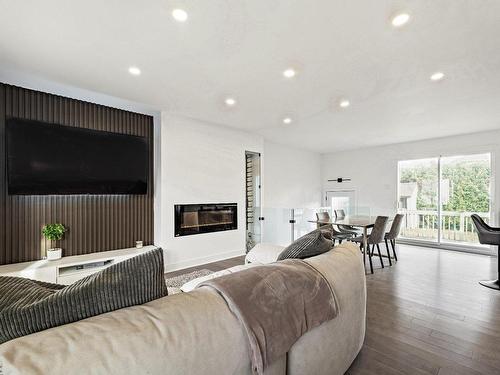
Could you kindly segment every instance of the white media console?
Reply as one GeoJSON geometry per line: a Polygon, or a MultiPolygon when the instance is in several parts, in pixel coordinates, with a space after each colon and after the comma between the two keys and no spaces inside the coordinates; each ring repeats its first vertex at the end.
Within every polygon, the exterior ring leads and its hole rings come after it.
{"type": "Polygon", "coordinates": [[[0,266],[0,276],[12,276],[23,277],[45,282],[67,285],[122,261],[156,248],[155,246],[145,246],[141,248],[130,248],[76,256],[64,257],[58,260],[53,261],[43,260],[31,262],[18,263],[9,265],[0,266]]]}

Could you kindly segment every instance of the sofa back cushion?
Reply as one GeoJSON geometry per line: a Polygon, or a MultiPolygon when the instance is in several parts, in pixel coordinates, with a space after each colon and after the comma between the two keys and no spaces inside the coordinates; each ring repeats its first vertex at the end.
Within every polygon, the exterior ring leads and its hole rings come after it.
{"type": "Polygon", "coordinates": [[[111,266],[102,271],[82,279],[69,286],[44,283],[28,279],[16,277],[0,277],[0,343],[22,336],[129,306],[142,304],[167,295],[167,291],[164,279],[163,249],[156,249],[111,266]]]}
{"type": "Polygon", "coordinates": [[[299,259],[303,259],[321,254],[329,251],[332,247],[332,242],[323,236],[321,229],[317,229],[303,236],[296,240],[282,251],[277,260],[281,260],[293,258],[299,259]]]}
{"type": "Polygon", "coordinates": [[[248,252],[245,258],[245,263],[260,264],[267,264],[272,263],[277,261],[278,256],[282,253],[285,248],[285,246],[276,245],[267,243],[258,243],[248,252]]]}

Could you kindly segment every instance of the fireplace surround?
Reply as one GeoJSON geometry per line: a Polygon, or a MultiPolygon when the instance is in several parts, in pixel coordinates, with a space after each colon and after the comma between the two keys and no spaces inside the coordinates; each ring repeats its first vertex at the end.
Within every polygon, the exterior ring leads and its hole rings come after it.
{"type": "Polygon", "coordinates": [[[237,203],[218,203],[216,204],[180,204],[174,206],[175,224],[175,237],[231,230],[237,230],[237,203]]]}

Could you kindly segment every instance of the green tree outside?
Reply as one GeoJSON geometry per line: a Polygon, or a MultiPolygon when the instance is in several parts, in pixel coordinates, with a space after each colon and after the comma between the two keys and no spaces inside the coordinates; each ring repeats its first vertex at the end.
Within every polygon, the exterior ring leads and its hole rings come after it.
{"type": "MultiPolygon", "coordinates": [[[[448,202],[443,207],[443,211],[489,212],[489,198],[491,170],[489,163],[483,162],[476,162],[463,161],[453,163],[452,165],[444,164],[442,168],[442,179],[450,181],[450,194],[448,202]]],[[[437,172],[436,168],[430,167],[419,166],[417,167],[404,169],[401,174],[400,181],[403,183],[413,182],[417,183],[418,188],[417,197],[417,210],[437,209],[437,172]]]]}

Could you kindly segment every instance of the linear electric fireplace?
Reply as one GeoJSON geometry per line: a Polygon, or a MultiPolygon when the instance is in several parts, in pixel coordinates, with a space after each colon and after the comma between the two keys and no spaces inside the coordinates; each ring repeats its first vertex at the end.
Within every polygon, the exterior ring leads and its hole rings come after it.
{"type": "Polygon", "coordinates": [[[237,229],[237,203],[221,204],[197,204],[175,205],[175,237],[205,233],[216,232],[220,231],[233,230],[237,229]]]}

